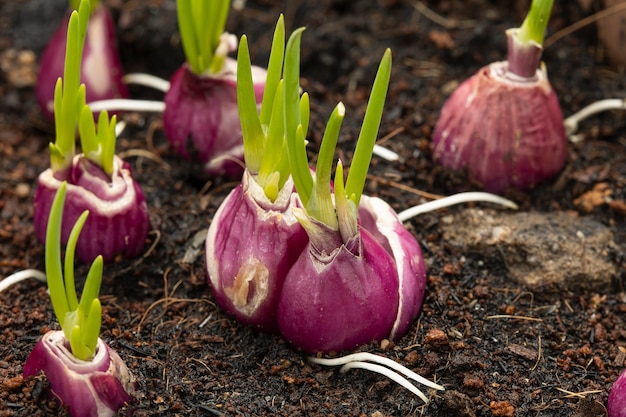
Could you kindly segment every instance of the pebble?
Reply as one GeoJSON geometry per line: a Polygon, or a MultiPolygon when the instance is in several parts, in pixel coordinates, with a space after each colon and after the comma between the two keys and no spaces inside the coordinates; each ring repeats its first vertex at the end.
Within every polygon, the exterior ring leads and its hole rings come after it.
{"type": "Polygon", "coordinates": [[[457,247],[464,253],[478,254],[485,259],[500,257],[506,266],[510,277],[519,283],[532,286],[557,283],[572,289],[602,290],[609,286],[612,278],[617,272],[617,266],[611,259],[611,255],[616,249],[611,231],[604,225],[588,217],[579,217],[560,212],[544,213],[536,212],[513,213],[494,210],[467,209],[446,218],[446,222],[440,222],[439,226],[447,243],[457,247]]]}

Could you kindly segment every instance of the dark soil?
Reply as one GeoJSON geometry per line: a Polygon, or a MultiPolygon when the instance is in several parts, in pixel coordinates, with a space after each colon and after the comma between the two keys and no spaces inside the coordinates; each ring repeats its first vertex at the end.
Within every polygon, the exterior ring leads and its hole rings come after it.
{"type": "MultiPolygon", "coordinates": [[[[394,383],[365,371],[354,370],[344,374],[312,364],[278,336],[259,333],[227,317],[213,301],[203,267],[202,238],[219,204],[235,183],[219,178],[207,179],[170,151],[156,115],[124,114],[129,126],[118,142],[118,152],[131,163],[149,202],[152,229],[142,258],[107,264],[101,293],[104,312],[102,338],[121,354],[139,381],[139,398],[123,412],[135,415],[276,416],[602,416],[610,386],[623,368],[626,355],[626,294],[623,287],[624,272],[626,173],[626,124],[622,113],[609,113],[582,123],[584,142],[573,145],[563,175],[530,191],[507,193],[524,211],[565,212],[598,220],[612,230],[617,248],[612,256],[618,272],[609,286],[591,291],[570,289],[558,286],[524,287],[511,280],[501,257],[466,253],[444,241],[438,225],[441,215],[463,211],[463,205],[418,217],[406,224],[422,244],[429,271],[427,294],[421,315],[407,335],[390,346],[376,341],[360,349],[387,356],[444,385],[447,391],[427,393],[433,400],[427,405],[394,383]],[[599,183],[605,183],[608,198],[585,211],[573,201],[599,183]]],[[[383,197],[397,210],[425,201],[412,188],[443,195],[477,188],[460,175],[452,175],[431,164],[430,138],[440,107],[455,85],[489,62],[505,58],[504,29],[520,25],[529,1],[454,0],[421,2],[448,19],[437,23],[415,8],[412,0],[314,0],[291,1],[249,0],[242,10],[232,10],[227,29],[236,34],[248,33],[254,64],[266,65],[272,30],[279,13],[285,13],[288,30],[306,24],[302,47],[302,83],[312,100],[311,150],[318,147],[324,122],[339,99],[348,108],[340,142],[342,160],[349,161],[378,61],[387,46],[393,50],[394,68],[380,136],[393,135],[386,145],[403,156],[397,163],[374,159],[366,192],[383,197]]],[[[50,166],[47,145],[53,138],[53,127],[43,120],[35,103],[26,50],[37,54],[62,17],[65,0],[0,1],[0,44],[2,70],[0,81],[0,278],[26,268],[44,269],[43,245],[33,236],[32,201],[39,173],[50,166]],[[19,79],[20,61],[26,70],[19,79]]],[[[44,284],[26,281],[0,295],[0,416],[64,415],[59,403],[47,395],[45,377],[22,380],[22,365],[38,339],[50,328],[57,328],[44,284]]],[[[599,98],[626,97],[624,70],[612,66],[598,42],[594,25],[573,32],[546,49],[543,57],[566,116],[599,98]]],[[[126,68],[168,78],[183,61],[177,30],[174,0],[110,0],[118,26],[120,44],[126,68]]],[[[556,2],[549,35],[589,15],[574,2],[556,2]]],[[[161,97],[153,91],[134,88],[136,97],[161,97]]],[[[87,268],[79,266],[77,276],[84,276],[87,268]]]]}

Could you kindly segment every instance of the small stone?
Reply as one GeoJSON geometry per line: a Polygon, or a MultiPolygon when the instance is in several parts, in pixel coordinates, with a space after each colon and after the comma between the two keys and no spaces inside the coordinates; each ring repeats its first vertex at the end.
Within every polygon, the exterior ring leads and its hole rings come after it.
{"type": "Polygon", "coordinates": [[[492,210],[466,209],[454,215],[450,222],[440,222],[439,226],[446,242],[467,252],[480,253],[483,258],[502,257],[512,279],[524,285],[532,285],[561,284],[570,289],[603,290],[610,284],[618,270],[610,255],[616,248],[611,231],[604,225],[590,218],[573,216],[562,212],[542,213],[537,212],[515,213],[492,210]]]}
{"type": "Polygon", "coordinates": [[[515,412],[515,408],[510,402],[506,401],[492,401],[490,404],[490,408],[493,415],[499,417],[514,417],[515,412]]]}
{"type": "Polygon", "coordinates": [[[447,346],[449,342],[448,339],[448,335],[443,331],[439,329],[433,328],[434,329],[429,329],[425,337],[425,344],[434,347],[438,347],[447,346]]]}
{"type": "Polygon", "coordinates": [[[28,197],[31,189],[29,184],[23,183],[19,183],[15,188],[15,194],[17,197],[22,199],[28,197]]]}

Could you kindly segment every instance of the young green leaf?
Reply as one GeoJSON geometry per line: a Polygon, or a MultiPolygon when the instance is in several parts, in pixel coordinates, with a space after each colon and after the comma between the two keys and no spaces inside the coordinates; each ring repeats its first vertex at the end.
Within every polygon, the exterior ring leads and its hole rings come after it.
{"type": "Polygon", "coordinates": [[[58,80],[55,87],[54,100],[55,134],[54,152],[51,145],[51,167],[56,172],[62,172],[71,164],[75,151],[75,133],[78,115],[76,109],[85,103],[84,87],[80,91],[80,72],[84,42],[90,11],[90,5],[88,0],[82,0],[78,9],[71,12],[68,28],[65,62],[63,78],[58,80]]]}
{"type": "Polygon", "coordinates": [[[391,56],[391,50],[387,49],[382,58],[377,72],[359,136],[357,140],[357,144],[346,183],[346,191],[347,195],[355,204],[358,208],[366,177],[379,128],[381,120],[391,72],[392,57],[391,56]]]}
{"type": "MultiPolygon", "coordinates": [[[[313,192],[314,181],[308,165],[305,144],[305,132],[303,128],[301,116],[301,101],[299,95],[300,73],[300,46],[303,28],[299,28],[292,33],[287,43],[283,73],[284,83],[284,97],[285,133],[290,166],[293,179],[299,196],[305,207],[306,207],[313,192]]],[[[308,99],[304,99],[307,104],[308,99]]]]}
{"type": "Polygon", "coordinates": [[[100,330],[101,317],[93,317],[94,311],[100,311],[98,296],[102,277],[103,261],[101,255],[95,259],[89,271],[80,301],[76,295],[74,275],[74,255],[80,232],[88,216],[88,211],[83,212],[73,227],[68,240],[65,261],[65,279],[61,267],[61,226],[67,183],[63,182],[58,190],[51,208],[46,238],[45,259],[49,291],[53,309],[66,338],[70,341],[70,346],[75,357],[84,360],[89,360],[95,353],[95,348],[100,330]]]}
{"type": "Polygon", "coordinates": [[[216,73],[222,70],[225,56],[223,53],[216,53],[220,45],[221,36],[224,31],[230,5],[230,0],[177,0],[177,15],[180,34],[184,52],[191,69],[198,76],[208,71],[216,73]]]}
{"type": "Polygon", "coordinates": [[[528,14],[521,26],[518,35],[518,40],[523,44],[527,44],[534,42],[539,45],[542,45],[544,40],[545,32],[553,6],[554,0],[533,0],[528,14]]]}

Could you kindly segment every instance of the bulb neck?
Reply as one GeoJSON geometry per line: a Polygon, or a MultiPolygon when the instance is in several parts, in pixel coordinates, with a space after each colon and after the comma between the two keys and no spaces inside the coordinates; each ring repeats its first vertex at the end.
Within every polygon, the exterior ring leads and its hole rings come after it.
{"type": "Polygon", "coordinates": [[[506,31],[508,51],[507,59],[508,63],[508,71],[516,76],[528,78],[535,77],[538,69],[543,49],[543,46],[531,40],[527,43],[523,43],[519,40],[518,36],[520,28],[513,28],[506,31]]]}

